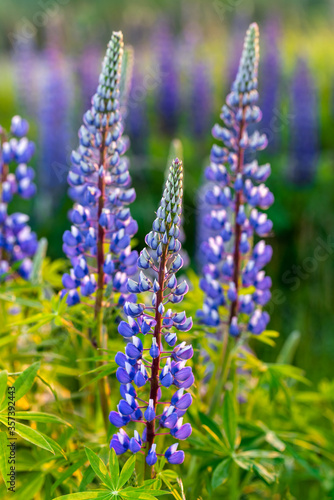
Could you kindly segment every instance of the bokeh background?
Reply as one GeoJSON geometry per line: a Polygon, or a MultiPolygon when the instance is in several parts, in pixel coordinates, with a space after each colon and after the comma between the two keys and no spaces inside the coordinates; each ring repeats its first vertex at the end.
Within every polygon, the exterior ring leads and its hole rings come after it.
{"type": "MultiPolygon", "coordinates": [[[[134,71],[126,121],[126,129],[132,144],[130,155],[133,183],[138,195],[131,211],[139,224],[138,245],[142,245],[158,203],[171,140],[177,136],[183,143],[185,169],[185,246],[193,269],[199,271],[198,246],[201,237],[197,216],[204,171],[212,142],[210,131],[216,121],[236,70],[245,30],[250,22],[257,20],[261,33],[260,98],[263,114],[260,131],[268,133],[269,147],[261,154],[260,161],[272,163],[272,175],[268,183],[277,201],[269,211],[275,227],[270,242],[274,248],[274,257],[267,270],[273,279],[273,298],[269,306],[271,317],[270,328],[280,332],[279,346],[294,329],[301,332],[301,341],[296,354],[296,362],[314,382],[332,374],[334,347],[333,322],[334,228],[334,3],[323,0],[282,0],[275,2],[256,0],[140,0],[97,0],[93,1],[71,0],[1,0],[0,5],[0,123],[7,128],[12,114],[19,114],[31,121],[30,138],[36,142],[35,168],[38,194],[29,207],[25,201],[23,211],[30,213],[32,229],[49,240],[48,255],[53,258],[62,258],[62,233],[68,227],[67,212],[71,204],[67,196],[66,178],[72,149],[77,146],[77,131],[95,89],[104,50],[113,30],[123,30],[126,43],[134,48],[134,71]]],[[[276,355],[272,349],[263,347],[263,355],[269,360],[276,355]]]]}

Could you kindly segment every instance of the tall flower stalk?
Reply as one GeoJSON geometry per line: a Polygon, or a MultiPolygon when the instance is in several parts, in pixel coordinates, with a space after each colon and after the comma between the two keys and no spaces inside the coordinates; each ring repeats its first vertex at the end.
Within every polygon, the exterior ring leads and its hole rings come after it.
{"type": "MultiPolygon", "coordinates": [[[[123,36],[121,32],[114,32],[109,43],[103,63],[97,90],[92,99],[91,109],[86,112],[79,133],[80,144],[77,150],[72,153],[72,165],[68,177],[70,188],[70,194],[75,204],[69,216],[73,226],[63,234],[63,250],[71,260],[72,270],[63,276],[67,304],[71,306],[78,303],[84,297],[94,296],[94,314],[96,325],[96,334],[92,341],[98,347],[106,347],[106,336],[103,329],[103,306],[111,303],[115,292],[120,292],[119,304],[123,305],[127,292],[126,285],[128,276],[136,272],[137,251],[131,251],[130,240],[137,230],[137,224],[132,218],[128,206],[135,198],[135,190],[129,187],[131,180],[128,169],[128,160],[122,156],[128,148],[129,142],[123,135],[123,123],[120,111],[120,84],[123,50],[123,36]],[[106,286],[109,292],[106,297],[106,286]]],[[[106,428],[108,424],[107,404],[105,390],[101,388],[100,394],[106,428]]]]}
{"type": "MultiPolygon", "coordinates": [[[[182,162],[176,158],[172,163],[163,195],[152,230],[146,237],[147,247],[140,254],[138,261],[140,272],[138,281],[128,280],[128,292],[143,294],[149,301],[135,304],[126,302],[124,308],[128,321],[122,321],[119,326],[119,333],[126,339],[132,339],[126,346],[125,353],[117,353],[115,360],[119,367],[116,373],[118,381],[122,384],[120,391],[123,398],[118,405],[118,410],[110,413],[110,422],[117,427],[123,427],[131,421],[144,425],[144,429],[140,435],[137,430],[131,440],[123,429],[113,436],[110,445],[119,455],[129,450],[133,453],[145,452],[147,465],[153,467],[161,453],[157,453],[158,439],[160,435],[168,434],[177,439],[186,439],[191,433],[191,424],[183,424],[183,416],[192,401],[191,394],[183,391],[190,388],[194,381],[191,367],[186,367],[186,361],[193,356],[192,346],[182,342],[176,345],[177,337],[174,329],[184,332],[192,328],[192,320],[183,312],[177,313],[167,308],[168,304],[180,303],[189,289],[185,280],[178,284],[175,274],[182,267],[183,261],[179,254],[181,247],[179,239],[182,208],[183,186],[183,171],[182,162]],[[163,391],[168,388],[177,390],[172,396],[164,397],[163,391]],[[143,273],[149,269],[156,278],[152,281],[143,273]],[[144,349],[144,341],[147,336],[151,337],[147,345],[144,349]],[[165,428],[168,432],[159,432],[165,428]]],[[[178,450],[176,443],[168,447],[164,454],[168,462],[174,464],[183,463],[184,453],[178,450]]]]}
{"type": "Polygon", "coordinates": [[[30,276],[32,268],[32,259],[38,247],[36,234],[32,232],[28,224],[29,217],[23,213],[15,212],[8,215],[8,206],[13,200],[15,194],[24,199],[28,199],[35,195],[36,187],[33,181],[35,174],[33,168],[27,165],[33,156],[35,148],[34,143],[28,140],[26,136],[29,126],[27,121],[18,116],[13,116],[9,134],[0,126],[0,283],[19,276],[27,280],[30,276]],[[16,164],[15,172],[11,171],[16,164]]]}
{"type": "MultiPolygon", "coordinates": [[[[254,23],[248,28],[237,75],[222,110],[221,117],[226,126],[214,125],[213,136],[225,143],[225,147],[213,146],[211,152],[211,164],[206,170],[206,178],[214,183],[212,188],[207,191],[206,200],[212,207],[209,222],[212,229],[219,230],[218,235],[209,238],[202,246],[207,262],[203,268],[203,277],[200,285],[206,295],[203,307],[198,314],[201,321],[210,326],[219,326],[224,333],[224,349],[228,340],[228,333],[237,339],[246,331],[252,334],[260,334],[264,331],[269,320],[269,314],[261,309],[270,299],[271,280],[262,269],[271,260],[272,248],[261,239],[253,246],[255,236],[263,237],[271,231],[272,223],[264,212],[273,202],[273,196],[264,183],[271,171],[268,164],[260,166],[255,159],[250,163],[245,163],[245,153],[265,149],[268,139],[257,131],[248,134],[248,127],[261,120],[261,112],[256,103],[258,99],[257,82],[259,55],[259,35],[258,26],[254,23]]],[[[225,370],[225,377],[227,373],[222,362],[220,371],[225,370]]]]}

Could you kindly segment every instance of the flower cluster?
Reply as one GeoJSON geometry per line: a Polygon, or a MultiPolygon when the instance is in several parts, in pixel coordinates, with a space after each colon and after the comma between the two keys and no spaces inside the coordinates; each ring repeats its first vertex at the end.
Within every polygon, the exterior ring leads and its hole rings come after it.
{"type": "Polygon", "coordinates": [[[36,187],[33,182],[34,176],[34,169],[27,165],[33,156],[35,148],[34,144],[25,137],[29,127],[27,121],[18,116],[13,116],[9,136],[0,126],[0,282],[15,276],[15,272],[24,279],[29,279],[32,267],[32,260],[38,245],[36,236],[27,224],[29,217],[22,213],[16,213],[8,214],[8,205],[16,194],[25,199],[31,198],[36,193],[36,187]],[[10,168],[16,163],[15,173],[11,173],[10,168]]]}
{"type": "Polygon", "coordinates": [[[131,251],[130,240],[137,230],[137,223],[132,219],[128,205],[135,200],[135,190],[129,187],[131,180],[128,170],[129,166],[127,158],[122,156],[127,149],[129,144],[127,137],[123,136],[123,124],[120,109],[120,93],[119,89],[123,54],[123,37],[121,32],[113,32],[104,60],[97,90],[92,99],[92,107],[84,114],[84,122],[79,131],[80,146],[72,154],[72,166],[67,178],[70,186],[70,195],[76,203],[70,213],[72,228],[63,234],[63,250],[71,260],[73,268],[63,276],[63,285],[68,293],[67,298],[68,305],[74,305],[80,301],[79,288],[82,296],[90,296],[97,290],[100,310],[104,286],[108,284],[113,290],[122,294],[127,292],[126,284],[128,276],[136,272],[137,252],[131,251]]]}
{"type": "MultiPolygon", "coordinates": [[[[192,370],[186,363],[193,355],[192,346],[182,342],[178,344],[174,329],[184,332],[192,328],[192,319],[186,317],[185,312],[175,313],[167,305],[180,303],[188,290],[186,280],[178,283],[175,274],[181,267],[183,263],[179,253],[181,245],[179,240],[183,190],[182,186],[183,172],[182,162],[176,158],[172,164],[163,195],[152,230],[146,237],[146,243],[150,250],[144,249],[140,254],[138,261],[140,272],[138,281],[128,280],[128,290],[132,293],[150,294],[150,304],[125,302],[124,310],[129,320],[120,322],[118,330],[125,339],[129,340],[124,353],[117,353],[115,360],[118,365],[116,376],[121,385],[120,390],[122,397],[117,410],[110,413],[110,422],[117,427],[123,427],[131,421],[144,424],[145,428],[141,435],[136,430],[131,440],[123,429],[113,436],[111,443],[117,454],[121,454],[129,450],[136,453],[146,446],[146,463],[152,467],[157,460],[156,444],[155,439],[161,429],[166,429],[168,434],[179,440],[185,440],[191,433],[191,425],[183,422],[183,416],[192,402],[192,395],[184,390],[191,388],[194,381],[192,370]],[[176,389],[173,395],[166,400],[161,400],[165,388],[176,389]],[[157,277],[151,281],[144,273],[149,269],[157,277]],[[148,347],[144,348],[144,340],[146,336],[152,336],[148,347]]],[[[182,463],[184,459],[184,452],[177,449],[177,443],[170,446],[165,452],[165,456],[169,463],[175,464],[182,463]]]]}
{"type": "Polygon", "coordinates": [[[258,99],[257,80],[259,53],[259,36],[257,24],[252,24],[247,32],[238,72],[230,93],[227,97],[226,104],[222,108],[221,117],[226,126],[214,125],[213,136],[225,143],[225,147],[213,146],[211,152],[210,165],[206,170],[206,178],[215,184],[206,192],[206,201],[213,207],[207,221],[211,228],[219,231],[217,236],[209,238],[202,246],[207,262],[203,269],[204,276],[200,285],[206,296],[203,309],[197,313],[201,320],[208,325],[217,326],[221,321],[218,308],[225,305],[229,311],[228,323],[231,336],[239,336],[244,328],[256,335],[264,331],[269,320],[268,314],[261,309],[270,299],[271,280],[262,269],[270,260],[272,253],[271,247],[261,240],[252,248],[251,243],[255,235],[262,237],[268,234],[272,228],[272,223],[262,210],[268,208],[273,202],[273,196],[264,183],[270,173],[270,165],[259,166],[256,160],[245,163],[244,158],[246,151],[249,158],[252,152],[266,148],[267,139],[257,131],[248,134],[248,127],[260,121],[261,113],[256,103],[258,99]]]}

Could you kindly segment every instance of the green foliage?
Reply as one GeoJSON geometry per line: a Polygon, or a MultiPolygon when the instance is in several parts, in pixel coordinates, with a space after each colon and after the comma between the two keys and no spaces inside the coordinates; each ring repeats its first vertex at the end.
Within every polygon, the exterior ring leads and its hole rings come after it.
{"type": "MultiPolygon", "coordinates": [[[[213,336],[209,329],[195,325],[192,331],[180,334],[181,340],[190,340],[194,346],[193,368],[196,379],[189,418],[194,432],[185,445],[186,459],[182,466],[170,467],[163,458],[157,462],[155,479],[143,480],[144,461],[142,455],[117,457],[113,450],[108,452],[109,441],[114,430],[111,426],[105,436],[96,383],[103,377],[107,379],[109,388],[109,409],[115,408],[119,398],[118,387],[115,381],[115,353],[123,347],[123,341],[117,333],[117,314],[114,310],[105,318],[109,337],[107,349],[97,351],[90,341],[90,331],[94,326],[93,312],[83,304],[68,309],[51,282],[58,283],[58,274],[64,269],[60,263],[54,263],[51,281],[42,270],[41,281],[35,284],[4,284],[0,291],[0,305],[4,320],[1,326],[0,341],[1,355],[0,372],[0,469],[3,479],[7,473],[7,386],[16,386],[17,490],[19,500],[109,498],[132,499],[174,498],[178,500],[256,498],[300,499],[308,491],[312,493],[311,500],[326,498],[334,488],[334,431],[334,381],[323,380],[316,389],[301,369],[292,364],[302,336],[293,332],[276,356],[277,362],[261,360],[256,353],[263,344],[274,351],[278,333],[269,330],[259,337],[250,336],[236,343],[230,338],[223,359],[222,340],[213,336]],[[218,375],[223,365],[226,369],[220,393],[218,375]],[[19,308],[14,316],[10,312],[14,305],[19,308]]],[[[187,314],[195,316],[198,302],[201,298],[197,276],[189,270],[192,287],[184,304],[187,314]]],[[[0,497],[7,499],[5,485],[0,486],[0,497]]]]}

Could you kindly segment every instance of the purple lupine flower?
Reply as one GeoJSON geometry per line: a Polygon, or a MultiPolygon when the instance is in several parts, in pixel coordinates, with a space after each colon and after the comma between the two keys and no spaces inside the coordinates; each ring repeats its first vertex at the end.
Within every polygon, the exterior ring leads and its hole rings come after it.
{"type": "Polygon", "coordinates": [[[127,294],[127,277],[136,272],[137,251],[131,251],[130,240],[137,230],[137,224],[132,218],[128,206],[135,198],[135,190],[129,187],[131,180],[128,169],[128,160],[123,156],[130,142],[123,135],[123,124],[120,112],[119,89],[123,49],[123,36],[121,32],[113,32],[104,60],[97,90],[92,99],[92,107],[84,115],[84,122],[79,131],[80,146],[72,154],[72,166],[68,176],[70,187],[70,194],[75,203],[70,213],[72,228],[63,234],[63,248],[73,266],[69,274],[64,274],[63,281],[68,305],[74,305],[80,301],[80,296],[90,296],[96,291],[95,308],[95,315],[100,315],[104,288],[107,284],[112,291],[121,293],[121,303],[123,299],[122,294],[127,294]]]}
{"type": "Polygon", "coordinates": [[[180,93],[179,82],[179,74],[177,65],[176,46],[168,25],[167,23],[161,23],[157,31],[154,45],[157,49],[157,53],[159,70],[159,82],[157,98],[157,109],[159,113],[162,129],[171,136],[174,136],[178,123],[180,93]]]}
{"type": "Polygon", "coordinates": [[[256,160],[249,163],[244,162],[244,152],[264,149],[267,143],[266,136],[255,131],[248,136],[248,127],[261,119],[261,111],[256,105],[258,99],[257,80],[259,53],[259,37],[258,26],[254,23],[248,29],[237,75],[222,110],[221,117],[226,126],[214,125],[213,136],[225,143],[225,147],[213,146],[211,152],[211,164],[206,170],[206,178],[215,184],[207,191],[206,200],[212,207],[210,218],[210,228],[219,229],[219,235],[210,238],[202,246],[207,262],[203,268],[204,276],[201,280],[200,285],[206,296],[202,310],[197,313],[199,317],[206,325],[217,326],[223,321],[219,310],[220,306],[225,306],[228,310],[227,322],[231,336],[238,336],[245,329],[254,334],[259,334],[264,331],[269,320],[268,314],[262,311],[262,307],[269,301],[271,281],[261,269],[271,260],[272,248],[261,239],[252,249],[251,245],[254,235],[262,237],[268,234],[272,228],[272,223],[263,211],[273,203],[273,196],[264,183],[270,173],[270,165],[259,166],[256,160]],[[246,293],[241,293],[241,286],[253,290],[246,293]],[[231,226],[228,211],[233,213],[233,223],[231,226]]]}
{"type": "Polygon", "coordinates": [[[319,153],[318,146],[318,126],[317,103],[317,97],[315,85],[307,63],[305,60],[299,58],[293,75],[291,87],[291,112],[292,116],[291,127],[291,138],[290,147],[292,168],[289,176],[294,183],[302,185],[308,184],[314,181],[319,153]]]}
{"type": "Polygon", "coordinates": [[[194,64],[192,71],[191,83],[192,83],[190,98],[190,129],[196,138],[201,138],[205,135],[211,121],[212,109],[212,86],[209,69],[208,65],[201,61],[194,64]]]}
{"type": "MultiPolygon", "coordinates": [[[[183,440],[191,435],[191,424],[183,424],[183,416],[192,402],[191,394],[185,391],[192,386],[194,379],[191,367],[185,365],[194,353],[192,347],[184,342],[177,344],[177,336],[174,330],[185,332],[192,327],[192,318],[187,318],[185,312],[176,313],[167,305],[181,302],[189,287],[185,281],[178,283],[175,274],[181,268],[183,263],[179,253],[181,248],[179,239],[183,191],[183,169],[181,160],[175,159],[172,164],[163,195],[152,230],[146,237],[146,243],[150,250],[143,249],[137,262],[140,270],[138,281],[128,280],[128,292],[150,294],[152,305],[126,303],[123,309],[129,320],[120,322],[118,331],[128,342],[125,353],[118,352],[115,359],[118,366],[116,376],[121,385],[122,399],[118,406],[118,412],[112,411],[109,418],[111,423],[119,428],[126,425],[129,420],[140,423],[145,426],[141,436],[138,432],[130,440],[130,450],[135,453],[146,446],[146,463],[152,467],[157,460],[156,440],[159,427],[166,430],[175,439],[183,440]],[[145,274],[146,270],[152,270],[154,278],[149,279],[145,274]],[[146,336],[148,337],[145,349],[143,343],[146,336]]],[[[165,452],[165,456],[170,463],[177,464],[183,462],[184,452],[177,451],[173,444],[165,452]]],[[[110,445],[118,454],[120,450],[118,434],[114,434],[110,445]]],[[[122,452],[127,451],[123,445],[122,452]]]]}
{"type": "Polygon", "coordinates": [[[15,72],[14,74],[15,78],[15,87],[19,108],[24,109],[27,114],[34,117],[36,113],[37,104],[38,88],[36,77],[38,73],[38,59],[34,41],[34,39],[29,37],[21,40],[17,40],[14,44],[13,49],[13,60],[15,72]]]}
{"type": "Polygon", "coordinates": [[[265,51],[262,59],[262,63],[260,68],[261,82],[261,101],[260,103],[262,112],[261,131],[265,132],[268,138],[268,148],[271,152],[278,149],[280,136],[276,133],[279,122],[279,118],[277,114],[278,101],[280,92],[281,63],[278,45],[279,32],[279,28],[276,22],[273,20],[267,24],[264,37],[265,41],[265,51]]]}
{"type": "Polygon", "coordinates": [[[147,155],[149,128],[148,118],[147,101],[146,97],[143,93],[144,86],[143,82],[143,78],[139,71],[138,66],[134,64],[133,78],[128,101],[128,107],[130,112],[128,113],[126,123],[126,130],[130,137],[132,150],[134,154],[141,155],[147,155]]]}
{"type": "Polygon", "coordinates": [[[10,279],[18,275],[25,279],[29,279],[32,268],[32,259],[37,249],[37,241],[36,234],[32,232],[28,224],[29,217],[25,214],[16,212],[8,215],[8,205],[16,194],[25,199],[31,198],[36,193],[36,187],[33,182],[34,176],[34,170],[28,165],[34,153],[35,145],[25,137],[29,127],[27,121],[18,116],[13,116],[11,123],[10,133],[8,135],[0,126],[0,282],[10,279]],[[16,165],[15,171],[11,172],[13,165],[16,165]]]}
{"type": "Polygon", "coordinates": [[[71,91],[69,74],[67,69],[65,60],[58,46],[54,42],[48,46],[45,52],[45,71],[44,78],[41,84],[40,93],[39,112],[38,112],[40,148],[39,169],[40,173],[39,178],[43,193],[45,209],[49,208],[44,215],[47,216],[47,212],[55,208],[61,198],[68,171],[66,154],[67,156],[70,140],[70,115],[71,91]]]}

